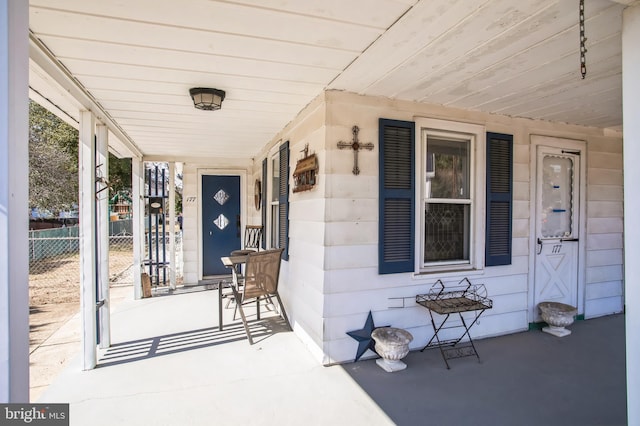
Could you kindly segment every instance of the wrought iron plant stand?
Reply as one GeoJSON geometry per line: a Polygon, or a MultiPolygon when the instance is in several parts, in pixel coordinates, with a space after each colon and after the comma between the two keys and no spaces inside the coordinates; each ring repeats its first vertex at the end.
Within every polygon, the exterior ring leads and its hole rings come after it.
{"type": "Polygon", "coordinates": [[[485,310],[492,308],[492,301],[487,296],[484,284],[473,284],[466,277],[456,285],[445,288],[444,283],[440,280],[436,281],[428,293],[416,295],[416,303],[428,309],[434,334],[427,344],[422,348],[421,352],[428,348],[438,347],[448,369],[450,369],[449,359],[476,355],[480,362],[479,356],[469,332],[470,328],[474,325],[485,310]],[[441,339],[439,333],[444,330],[457,328],[464,329],[461,336],[451,339],[441,339]],[[452,314],[458,314],[461,322],[445,326],[452,314]],[[469,324],[462,313],[473,312],[469,324]],[[433,313],[438,314],[438,319],[445,318],[437,324],[433,313]]]}

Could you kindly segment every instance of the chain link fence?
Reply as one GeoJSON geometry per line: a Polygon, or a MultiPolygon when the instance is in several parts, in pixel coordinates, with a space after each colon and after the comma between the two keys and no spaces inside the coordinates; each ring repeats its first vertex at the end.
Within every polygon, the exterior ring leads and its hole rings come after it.
{"type": "MultiPolygon", "coordinates": [[[[71,227],[29,231],[29,259],[30,263],[29,278],[30,306],[57,303],[78,302],[80,293],[80,266],[78,226],[71,227]]],[[[112,286],[132,285],[134,281],[132,220],[121,220],[110,222],[109,253],[109,279],[112,286]]],[[[182,277],[181,262],[181,257],[178,255],[177,272],[180,282],[182,277]]],[[[176,234],[177,251],[181,254],[181,240],[180,235],[176,234]]]]}

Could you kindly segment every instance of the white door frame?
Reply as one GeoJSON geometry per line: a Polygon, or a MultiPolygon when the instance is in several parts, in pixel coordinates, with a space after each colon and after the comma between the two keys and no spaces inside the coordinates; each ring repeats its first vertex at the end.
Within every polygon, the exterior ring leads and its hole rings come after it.
{"type": "Polygon", "coordinates": [[[199,168],[197,171],[197,232],[197,266],[198,280],[203,280],[203,254],[202,241],[203,237],[202,214],[202,175],[219,175],[240,176],[240,207],[241,223],[245,226],[247,218],[247,192],[246,187],[247,183],[247,173],[246,169],[227,169],[205,168],[199,168]]]}
{"type": "Polygon", "coordinates": [[[537,244],[536,238],[537,208],[537,158],[538,146],[546,146],[564,149],[580,153],[579,188],[579,218],[578,222],[579,230],[577,277],[578,284],[577,295],[577,307],[579,315],[583,315],[585,310],[586,274],[586,193],[587,183],[586,179],[587,159],[587,146],[585,141],[553,136],[530,134],[530,141],[530,222],[529,262],[528,287],[528,323],[534,322],[536,317],[535,294],[535,260],[537,244]]]}

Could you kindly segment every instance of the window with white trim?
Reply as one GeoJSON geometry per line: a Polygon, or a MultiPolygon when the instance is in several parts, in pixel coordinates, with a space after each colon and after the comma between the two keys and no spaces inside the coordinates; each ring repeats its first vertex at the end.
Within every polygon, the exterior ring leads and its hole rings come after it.
{"type": "Polygon", "coordinates": [[[421,268],[432,266],[470,264],[472,217],[474,202],[471,193],[471,176],[473,159],[471,145],[473,140],[469,136],[427,129],[422,129],[422,138],[421,149],[423,166],[421,170],[422,195],[421,236],[420,258],[422,262],[421,268]]]}
{"type": "Polygon", "coordinates": [[[442,120],[419,118],[415,122],[384,119],[379,120],[379,186],[379,274],[410,272],[417,273],[433,273],[480,270],[486,267],[511,264],[513,152],[513,136],[508,134],[486,133],[483,126],[442,120]]]}
{"type": "Polygon", "coordinates": [[[278,248],[279,240],[278,230],[279,228],[279,197],[280,177],[279,173],[280,169],[279,162],[279,152],[277,152],[270,157],[270,172],[271,172],[269,201],[270,215],[269,213],[270,221],[270,226],[268,227],[269,239],[269,248],[278,248]]]}
{"type": "Polygon", "coordinates": [[[289,239],[288,235],[289,223],[288,213],[289,207],[289,184],[288,180],[289,172],[289,141],[283,143],[273,150],[270,154],[267,168],[269,177],[269,188],[267,193],[268,199],[267,204],[269,209],[266,220],[268,221],[266,236],[269,248],[283,248],[284,251],[282,256],[283,260],[288,260],[288,251],[289,239]]]}
{"type": "Polygon", "coordinates": [[[477,157],[483,158],[484,151],[479,141],[484,139],[482,126],[471,125],[440,120],[420,119],[416,121],[418,127],[419,145],[416,150],[420,159],[418,173],[420,185],[416,185],[417,197],[419,205],[416,229],[419,233],[416,246],[417,271],[423,272],[474,268],[480,266],[475,261],[484,254],[478,253],[480,247],[484,247],[484,234],[475,230],[481,218],[477,217],[477,212],[482,210],[484,187],[474,185],[481,180],[475,173],[484,169],[476,166],[477,157]]]}

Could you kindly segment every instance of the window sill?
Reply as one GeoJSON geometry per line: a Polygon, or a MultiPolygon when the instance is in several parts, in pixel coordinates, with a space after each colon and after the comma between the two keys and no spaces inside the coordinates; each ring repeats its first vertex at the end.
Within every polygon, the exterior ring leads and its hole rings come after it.
{"type": "Polygon", "coordinates": [[[435,279],[462,279],[467,277],[484,275],[484,269],[477,269],[470,266],[466,268],[461,267],[455,268],[433,270],[418,272],[414,272],[411,279],[418,281],[432,281],[435,279]]]}

